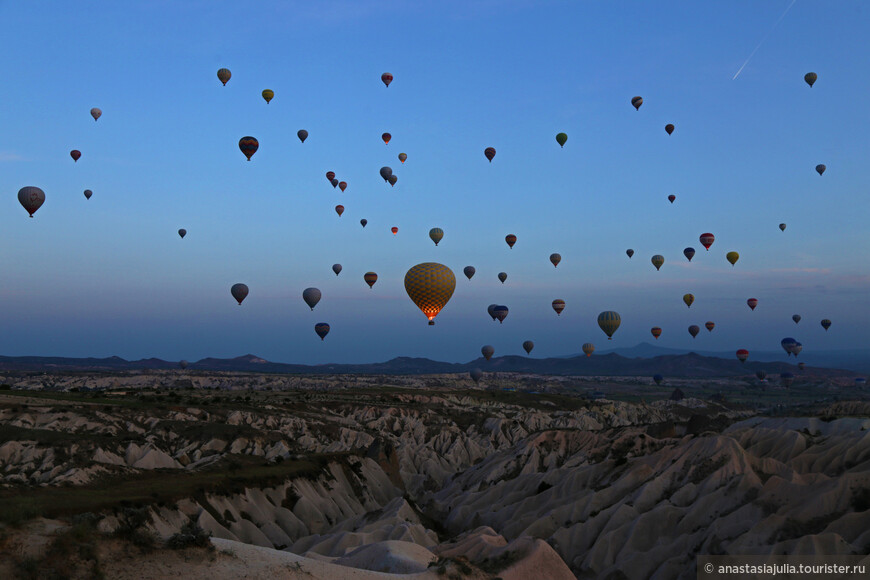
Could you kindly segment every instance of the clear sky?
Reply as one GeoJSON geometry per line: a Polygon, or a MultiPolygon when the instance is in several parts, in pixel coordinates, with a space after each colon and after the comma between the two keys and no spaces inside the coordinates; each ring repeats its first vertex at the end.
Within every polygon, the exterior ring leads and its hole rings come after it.
{"type": "Polygon", "coordinates": [[[0,2],[0,22],[4,43],[0,97],[0,214],[2,325],[0,354],[185,359],[253,353],[280,363],[373,362],[406,355],[463,362],[478,357],[482,344],[494,344],[497,355],[522,353],[523,340],[535,341],[534,357],[565,355],[591,340],[600,350],[652,340],[649,327],[662,326],[661,346],[707,350],[778,350],[781,337],[794,336],[807,351],[865,347],[870,340],[870,262],[865,235],[870,218],[870,113],[870,8],[865,1],[794,1],[789,0],[708,2],[448,1],[415,2],[346,0],[256,2],[154,0],[147,2],[0,2]],[[404,292],[403,277],[411,265],[439,261],[455,271],[458,286],[432,328],[404,292]],[[31,220],[16,199],[19,188],[41,186],[47,201],[31,220]],[[602,310],[619,311],[623,324],[609,342],[595,321],[602,310]],[[246,134],[258,138],[261,148],[248,163],[237,146],[246,134]],[[312,313],[301,299],[303,288],[320,287],[324,298],[312,313]],[[485,309],[492,302],[511,308],[504,325],[492,322],[485,309]],[[241,308],[229,294],[237,281],[251,287],[241,308]],[[343,194],[326,181],[329,169],[349,185],[343,194]],[[399,180],[392,189],[377,172],[390,165],[399,180]],[[333,328],[323,343],[312,329],[321,320],[333,328]],[[704,231],[717,237],[708,253],[697,240],[704,231]],[[438,248],[427,237],[432,226],[446,232],[438,248]],[[370,291],[362,277],[370,269],[381,277],[370,291]],[[557,297],[568,303],[560,318],[550,308],[557,297]],[[215,74],[222,66],[233,72],[225,87],[215,74]],[[652,254],[665,255],[661,272],[650,264],[652,254]],[[802,80],[809,70],[819,74],[813,89],[802,80]],[[724,258],[731,249],[741,254],[734,268],[724,258]],[[694,341],[685,329],[692,323],[703,327],[694,341]],[[690,264],[681,253],[689,245],[698,251],[690,264]],[[461,272],[467,264],[478,270],[471,282],[461,272]],[[690,310],[681,301],[687,291],[697,298],[690,310]],[[379,78],[386,70],[395,76],[388,89],[379,78]],[[491,164],[482,153],[490,145],[498,151],[491,164]],[[503,239],[510,232],[519,238],[512,251],[503,239]],[[636,94],[645,100],[638,112],[629,103],[636,94]],[[554,251],[563,257],[557,269],[547,259],[554,251]],[[88,113],[93,106],[104,112],[96,124],[88,113]],[[270,105],[260,95],[266,88],[276,91],[270,105]],[[818,323],[823,317],[834,321],[827,334],[818,323]],[[295,135],[300,128],[311,134],[303,145],[295,135]],[[745,303],[752,296],[761,302],[753,313],[745,303]],[[555,134],[570,136],[561,150],[555,134]]]}

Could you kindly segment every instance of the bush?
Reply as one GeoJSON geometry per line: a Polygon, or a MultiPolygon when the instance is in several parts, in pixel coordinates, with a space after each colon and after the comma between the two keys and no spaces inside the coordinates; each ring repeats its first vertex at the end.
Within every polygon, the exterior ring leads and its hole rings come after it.
{"type": "Polygon", "coordinates": [[[203,547],[214,551],[214,547],[210,541],[211,533],[204,530],[195,522],[191,520],[186,523],[179,532],[175,534],[167,540],[167,547],[178,550],[193,547],[203,547]]]}

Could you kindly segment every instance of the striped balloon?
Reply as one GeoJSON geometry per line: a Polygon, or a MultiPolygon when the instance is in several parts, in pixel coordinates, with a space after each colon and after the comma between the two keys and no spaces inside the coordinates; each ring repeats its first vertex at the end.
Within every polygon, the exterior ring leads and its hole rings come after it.
{"type": "Polygon", "coordinates": [[[241,138],[239,142],[239,147],[241,151],[246,157],[249,162],[252,156],[258,150],[259,144],[256,138],[250,136],[246,136],[241,138]]]}
{"type": "Polygon", "coordinates": [[[371,289],[378,279],[378,275],[373,272],[368,272],[364,274],[364,281],[368,284],[371,289]]]}
{"type": "Polygon", "coordinates": [[[561,299],[557,299],[552,301],[552,307],[555,312],[560,316],[561,312],[565,309],[565,301],[561,299]]]}
{"type": "Polygon", "coordinates": [[[614,311],[605,311],[600,313],[597,320],[599,326],[602,330],[608,336],[608,340],[612,340],[612,336],[619,327],[621,322],[620,315],[614,311]]]}
{"type": "Polygon", "coordinates": [[[436,247],[443,237],[444,234],[442,228],[432,228],[429,232],[429,237],[435,243],[436,247]]]}
{"type": "Polygon", "coordinates": [[[217,71],[217,75],[219,79],[223,83],[224,87],[228,81],[229,81],[231,77],[231,73],[229,69],[225,68],[222,68],[217,71]]]}

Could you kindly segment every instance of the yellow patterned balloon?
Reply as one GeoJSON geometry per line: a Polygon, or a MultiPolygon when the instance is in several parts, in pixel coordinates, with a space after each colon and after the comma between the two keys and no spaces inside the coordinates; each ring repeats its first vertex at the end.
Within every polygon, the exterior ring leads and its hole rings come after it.
{"type": "Polygon", "coordinates": [[[450,299],[455,289],[456,281],[454,274],[448,267],[438,263],[427,262],[419,264],[411,268],[406,274],[404,281],[405,288],[410,298],[421,310],[428,319],[430,325],[434,325],[434,319],[450,299]]]}
{"type": "Polygon", "coordinates": [[[621,317],[616,311],[604,311],[599,314],[598,321],[599,326],[605,333],[608,337],[611,341],[613,333],[619,328],[621,321],[621,317]]]}

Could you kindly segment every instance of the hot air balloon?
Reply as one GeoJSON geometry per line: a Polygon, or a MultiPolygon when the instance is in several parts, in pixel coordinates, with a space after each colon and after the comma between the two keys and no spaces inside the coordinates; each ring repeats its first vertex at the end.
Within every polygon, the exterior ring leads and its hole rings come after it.
{"type": "Polygon", "coordinates": [[[230,79],[231,75],[230,69],[222,68],[217,71],[217,75],[219,79],[223,84],[225,86],[230,79]]]}
{"type": "Polygon", "coordinates": [[[498,306],[497,304],[490,304],[487,308],[487,309],[488,314],[492,317],[492,322],[496,321],[497,318],[495,314],[495,309],[499,307],[498,306]]]}
{"type": "Polygon", "coordinates": [[[404,280],[405,289],[411,299],[429,320],[429,325],[434,325],[434,319],[448,302],[455,290],[456,280],[452,271],[447,267],[439,263],[427,262],[413,266],[406,274],[404,280]]]}
{"type": "Polygon", "coordinates": [[[29,217],[33,218],[33,215],[43,204],[45,200],[45,195],[43,190],[38,187],[32,186],[27,186],[20,189],[18,193],[18,199],[20,203],[29,214],[29,217]]]}
{"type": "Polygon", "coordinates": [[[552,307],[559,317],[565,306],[565,301],[561,299],[557,299],[552,301],[552,307]]]}
{"type": "Polygon", "coordinates": [[[792,354],[794,345],[798,343],[793,337],[787,337],[781,340],[781,345],[789,357],[792,354]]]}
{"type": "Polygon", "coordinates": [[[767,375],[766,371],[762,370],[758,370],[755,374],[758,379],[762,381],[765,381],[767,375]]]}
{"type": "Polygon", "coordinates": [[[591,357],[595,349],[594,344],[592,343],[584,343],[582,346],[582,351],[585,353],[586,357],[591,357]]]}
{"type": "Polygon", "coordinates": [[[664,257],[661,255],[654,255],[651,259],[652,264],[654,265],[657,271],[658,271],[663,264],[664,262],[664,257]]]}
{"type": "Polygon", "coordinates": [[[786,225],[785,223],[781,223],[779,224],[779,228],[781,231],[785,231],[786,227],[786,225]]]}
{"type": "Polygon", "coordinates": [[[798,314],[794,314],[792,317],[792,319],[796,324],[800,322],[801,318],[802,317],[798,314]]]}
{"type": "Polygon", "coordinates": [[[386,182],[387,182],[393,170],[388,166],[383,166],[379,171],[380,175],[384,180],[386,182]]]}
{"type": "Polygon", "coordinates": [[[239,305],[241,305],[243,300],[246,298],[249,292],[247,285],[240,283],[236,283],[231,288],[231,295],[237,300],[239,305]]]}
{"type": "Polygon", "coordinates": [[[72,150],[71,152],[70,150],[70,156],[76,163],[81,156],[81,152],[78,150],[72,150]]]}
{"type": "Polygon", "coordinates": [[[182,240],[185,236],[187,232],[185,228],[184,230],[183,228],[178,230],[178,234],[182,240]]]}
{"type": "Polygon", "coordinates": [[[396,175],[395,174],[391,174],[388,179],[389,184],[392,186],[394,186],[397,182],[398,179],[396,175]]]}
{"type": "Polygon", "coordinates": [[[663,381],[664,377],[660,374],[654,374],[653,379],[656,384],[656,385],[660,385],[663,381]]]}
{"type": "Polygon", "coordinates": [[[482,377],[483,376],[483,372],[479,369],[476,368],[469,371],[469,374],[473,381],[474,381],[476,385],[482,377]]]}
{"type": "Polygon", "coordinates": [[[705,324],[705,328],[710,332],[712,332],[715,327],[715,323],[712,321],[707,321],[705,324]]]}
{"type": "Polygon", "coordinates": [[[747,304],[750,308],[750,309],[754,311],[758,303],[758,300],[754,298],[751,298],[747,300],[747,304]]]}
{"type": "Polygon", "coordinates": [[[393,80],[393,76],[390,72],[386,72],[381,75],[381,79],[382,81],[385,85],[387,88],[393,80]]]}
{"type": "Polygon", "coordinates": [[[796,341],[792,347],[791,346],[791,351],[794,355],[796,357],[799,355],[802,350],[802,343],[796,341]]]}
{"type": "Polygon", "coordinates": [[[391,232],[394,234],[392,235],[396,235],[398,231],[398,227],[393,226],[392,228],[391,226],[391,232]]]}
{"type": "Polygon", "coordinates": [[[651,333],[654,337],[657,340],[662,333],[662,329],[659,327],[652,327],[651,329],[651,333]]]}
{"type": "Polygon", "coordinates": [[[381,137],[385,144],[387,144],[390,142],[391,138],[391,134],[387,132],[384,132],[381,137]]]}
{"type": "Polygon", "coordinates": [[[794,378],[793,374],[789,372],[785,372],[780,374],[780,380],[781,384],[784,388],[788,388],[793,384],[794,378]]]}
{"type": "MultiPolygon", "coordinates": [[[[297,136],[303,144],[306,139],[307,139],[308,135],[308,131],[303,129],[302,129],[298,131],[297,132],[297,136]]],[[[334,178],[334,174],[333,172],[333,176],[334,178]]]]}
{"type": "Polygon", "coordinates": [[[314,328],[315,332],[321,339],[323,341],[330,330],[330,325],[326,323],[321,322],[316,324],[314,328]]]}
{"type": "Polygon", "coordinates": [[[507,306],[503,305],[498,305],[493,309],[493,313],[496,319],[502,324],[508,314],[509,310],[507,306]]]}
{"type": "Polygon", "coordinates": [[[815,169],[820,176],[824,173],[826,169],[826,165],[822,164],[818,164],[815,169]]]}
{"type": "Polygon", "coordinates": [[[429,236],[431,240],[436,244],[436,248],[443,237],[444,234],[442,228],[432,228],[429,232],[429,236]]]}
{"type": "Polygon", "coordinates": [[[89,189],[86,189],[85,192],[85,199],[91,199],[91,196],[94,195],[94,192],[89,189]]]}
{"type": "MultiPolygon", "coordinates": [[[[490,345],[484,345],[481,349],[482,354],[486,360],[490,360],[494,353],[494,347],[490,345]]],[[[493,322],[495,319],[493,316],[493,322]]]]}
{"type": "Polygon", "coordinates": [[[273,91],[269,89],[266,89],[261,92],[262,96],[267,103],[268,104],[273,99],[274,95],[274,91],[273,91]]]}
{"type": "Polygon", "coordinates": [[[640,106],[643,104],[643,100],[641,96],[636,96],[631,99],[631,104],[636,108],[634,109],[639,110],[640,106]]]}
{"type": "Polygon", "coordinates": [[[97,108],[92,108],[90,111],[91,116],[94,118],[95,122],[99,119],[102,114],[102,113],[101,109],[97,108]]]}
{"type": "Polygon", "coordinates": [[[739,259],[739,253],[735,251],[731,251],[726,254],[726,258],[729,263],[733,266],[734,266],[739,259]]]}
{"type": "Polygon", "coordinates": [[[331,181],[331,185],[335,188],[339,185],[339,181],[337,178],[333,178],[331,181]]]}
{"type": "Polygon", "coordinates": [[[634,254],[634,250],[632,249],[627,249],[626,251],[626,255],[631,259],[634,254]]]}
{"type": "Polygon", "coordinates": [[[500,280],[503,285],[507,278],[507,274],[504,272],[500,272],[498,275],[498,279],[500,280]]]}
{"type": "Polygon", "coordinates": [[[600,313],[597,320],[599,326],[608,337],[608,340],[612,340],[612,336],[618,328],[621,322],[621,319],[618,313],[614,311],[605,311],[600,313]]]}
{"type": "Polygon", "coordinates": [[[360,223],[363,228],[365,228],[368,222],[367,223],[367,219],[364,218],[360,220],[360,223]]]}
{"type": "Polygon", "coordinates": [[[683,300],[686,305],[690,308],[695,299],[694,295],[690,293],[688,293],[683,296],[683,300]]]}
{"type": "Polygon", "coordinates": [[[516,235],[510,234],[505,237],[505,240],[508,246],[512,249],[517,240],[517,239],[516,235]]]}
{"type": "Polygon", "coordinates": [[[745,349],[740,349],[736,351],[736,356],[741,363],[744,363],[747,359],[749,355],[749,351],[745,349]]]}
{"type": "Polygon", "coordinates": [[[814,72],[808,72],[804,77],[805,82],[812,88],[813,84],[816,82],[817,78],[818,78],[816,73],[814,72]]]}
{"type": "Polygon", "coordinates": [[[311,287],[305,289],[302,294],[303,300],[310,308],[313,311],[316,304],[320,301],[321,297],[321,291],[316,288],[311,287]]]}
{"type": "Polygon", "coordinates": [[[343,205],[337,205],[336,207],[335,205],[335,210],[339,217],[342,215],[345,209],[343,205]]]}
{"type": "Polygon", "coordinates": [[[256,138],[250,136],[246,136],[241,138],[239,142],[239,148],[246,157],[249,162],[252,156],[258,150],[259,144],[256,138]]]}
{"type": "Polygon", "coordinates": [[[562,147],[563,147],[565,143],[566,143],[568,138],[567,134],[563,132],[564,133],[559,133],[556,135],[556,139],[561,148],[562,147]]]}
{"type": "Polygon", "coordinates": [[[368,284],[371,289],[376,282],[378,278],[377,274],[373,272],[368,272],[364,274],[364,281],[368,284]]]}
{"type": "Polygon", "coordinates": [[[187,368],[188,364],[188,361],[184,360],[180,360],[179,362],[179,366],[182,370],[187,368]]]}
{"type": "Polygon", "coordinates": [[[688,261],[692,262],[691,261],[696,252],[695,253],[695,249],[691,247],[686,247],[683,252],[688,261]]]}
{"type": "Polygon", "coordinates": [[[555,266],[553,267],[557,267],[561,260],[561,255],[557,253],[552,253],[549,258],[550,262],[555,266]]]}
{"type": "Polygon", "coordinates": [[[326,177],[330,184],[335,177],[335,173],[332,171],[328,171],[327,173],[326,171],[326,177]]]}
{"type": "Polygon", "coordinates": [[[343,192],[345,191],[348,185],[347,182],[343,181],[340,181],[338,185],[339,189],[343,192]]]}
{"type": "Polygon", "coordinates": [[[476,269],[472,266],[466,266],[463,270],[463,272],[470,281],[472,277],[473,277],[476,271],[476,269]]]}
{"type": "Polygon", "coordinates": [[[714,243],[715,239],[714,235],[711,233],[704,233],[699,237],[700,243],[704,246],[707,251],[709,251],[710,246],[714,243]]]}
{"type": "Polygon", "coordinates": [[[821,321],[821,325],[824,329],[826,331],[828,330],[832,323],[829,319],[824,319],[821,321]]]}
{"type": "Polygon", "coordinates": [[[534,345],[533,341],[528,340],[523,342],[522,346],[524,350],[525,350],[527,354],[530,354],[534,347],[534,345]]]}
{"type": "Polygon", "coordinates": [[[673,124],[667,124],[665,127],[665,129],[668,135],[670,135],[673,133],[674,129],[675,128],[673,124]]]}
{"type": "Polygon", "coordinates": [[[677,197],[673,194],[669,195],[668,194],[668,199],[671,204],[673,204],[676,198],[677,197]]]}
{"type": "Polygon", "coordinates": [[[692,325],[688,327],[688,331],[693,338],[695,338],[698,334],[700,330],[699,326],[695,325],[692,325]]]}
{"type": "Polygon", "coordinates": [[[805,370],[806,364],[805,362],[799,362],[798,365],[797,364],[799,370],[801,371],[805,370]]]}
{"type": "Polygon", "coordinates": [[[484,152],[486,158],[491,162],[495,155],[496,155],[496,151],[495,148],[491,147],[487,147],[484,152]]]}
{"type": "Polygon", "coordinates": [[[398,158],[402,164],[403,163],[405,162],[407,158],[407,154],[405,153],[401,153],[398,156],[398,158]]]}
{"type": "Polygon", "coordinates": [[[338,276],[342,270],[342,268],[341,264],[335,263],[337,264],[333,264],[332,269],[334,273],[338,276]]]}

